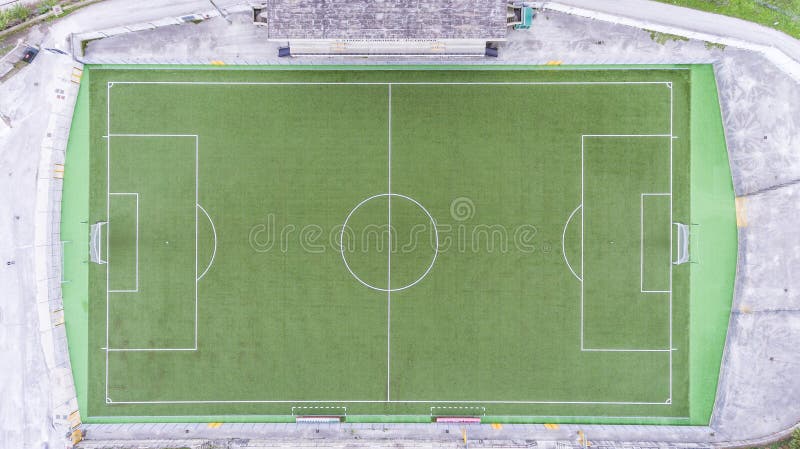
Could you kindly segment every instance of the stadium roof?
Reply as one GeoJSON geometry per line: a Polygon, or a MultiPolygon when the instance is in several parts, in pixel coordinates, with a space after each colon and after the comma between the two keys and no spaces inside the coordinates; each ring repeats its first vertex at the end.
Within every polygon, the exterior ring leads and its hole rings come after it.
{"type": "Polygon", "coordinates": [[[507,0],[267,0],[265,9],[260,13],[259,21],[267,23],[270,39],[488,39],[503,39],[506,35],[506,10],[507,0]]]}

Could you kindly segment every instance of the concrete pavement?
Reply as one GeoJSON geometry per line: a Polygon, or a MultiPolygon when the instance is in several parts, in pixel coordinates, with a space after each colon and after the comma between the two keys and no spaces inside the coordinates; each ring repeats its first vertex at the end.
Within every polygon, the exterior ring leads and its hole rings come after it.
{"type": "Polygon", "coordinates": [[[36,209],[39,157],[53,103],[56,79],[51,74],[61,62],[71,65],[68,57],[42,53],[42,60],[36,59],[37,66],[25,67],[16,75],[0,86],[0,111],[9,121],[0,123],[0,356],[3,361],[0,378],[0,447],[41,448],[43,443],[57,447],[63,443],[63,429],[55,430],[51,396],[53,380],[42,345],[43,335],[37,307],[37,271],[35,267],[35,224],[39,215],[36,209]]]}

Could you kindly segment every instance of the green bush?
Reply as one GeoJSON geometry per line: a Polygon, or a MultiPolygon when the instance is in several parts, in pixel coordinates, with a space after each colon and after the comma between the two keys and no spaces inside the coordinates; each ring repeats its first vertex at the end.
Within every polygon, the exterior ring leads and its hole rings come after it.
{"type": "Polygon", "coordinates": [[[19,23],[24,22],[32,16],[44,14],[51,10],[54,6],[58,4],[60,0],[43,0],[30,7],[22,4],[17,4],[9,9],[0,10],[0,30],[8,28],[19,23]]]}
{"type": "Polygon", "coordinates": [[[0,30],[7,28],[11,20],[6,10],[0,10],[0,30]]]}
{"type": "Polygon", "coordinates": [[[31,12],[26,6],[21,4],[18,4],[7,10],[7,13],[12,21],[16,21],[21,22],[28,18],[31,14],[31,12]]]}
{"type": "Polygon", "coordinates": [[[800,428],[797,428],[792,432],[791,437],[788,444],[790,449],[800,449],[800,428]]]}

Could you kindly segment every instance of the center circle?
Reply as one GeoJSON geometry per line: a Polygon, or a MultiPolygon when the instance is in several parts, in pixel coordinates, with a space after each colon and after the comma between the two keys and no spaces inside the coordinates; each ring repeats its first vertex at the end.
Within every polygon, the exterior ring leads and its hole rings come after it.
{"type": "MultiPolygon", "coordinates": [[[[341,257],[349,273],[361,284],[371,289],[384,292],[393,292],[405,290],[421,282],[428,274],[434,266],[439,250],[439,238],[435,220],[430,212],[416,200],[408,196],[396,193],[383,193],[371,196],[363,200],[354,207],[347,216],[342,226],[339,240],[341,257]],[[405,251],[405,246],[410,246],[412,251],[416,249],[418,235],[411,234],[408,244],[401,248],[396,239],[388,249],[389,253],[387,259],[387,283],[385,288],[365,280],[355,272],[359,271],[348,258],[346,243],[351,244],[351,240],[345,240],[345,234],[359,242],[359,235],[355,234],[349,225],[354,221],[358,211],[365,211],[368,203],[383,200],[387,201],[387,209],[379,209],[383,214],[379,220],[367,220],[366,228],[370,228],[370,232],[377,230],[382,234],[384,227],[387,233],[387,240],[391,241],[395,228],[394,221],[390,224],[392,213],[390,208],[394,207],[396,211],[405,209],[407,211],[409,206],[414,206],[424,213],[424,218],[429,222],[432,235],[433,253],[429,263],[420,268],[420,274],[411,281],[397,287],[392,287],[392,256],[393,248],[405,251]],[[395,198],[403,202],[392,202],[395,198]]],[[[360,241],[369,243],[370,236],[365,228],[361,234],[360,241]]],[[[373,264],[367,264],[371,269],[373,264]]],[[[397,218],[405,218],[403,215],[397,218]]]]}

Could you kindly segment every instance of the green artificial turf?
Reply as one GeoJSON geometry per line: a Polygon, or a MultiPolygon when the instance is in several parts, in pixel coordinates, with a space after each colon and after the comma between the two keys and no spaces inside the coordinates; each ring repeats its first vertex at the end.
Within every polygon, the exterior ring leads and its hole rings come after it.
{"type": "Polygon", "coordinates": [[[434,71],[276,71],[91,69],[90,223],[106,221],[102,253],[108,265],[89,264],[88,404],[83,418],[177,416],[247,416],[279,421],[292,414],[329,414],[410,420],[445,414],[487,415],[508,423],[528,419],[689,423],[689,264],[672,266],[677,246],[671,221],[690,223],[690,70],[434,71]]]}
{"type": "Polygon", "coordinates": [[[692,164],[691,169],[693,222],[700,225],[693,227],[691,291],[690,328],[690,365],[691,369],[690,388],[690,415],[706,423],[712,414],[718,378],[725,342],[725,330],[729,321],[735,282],[738,238],[732,179],[726,152],[715,150],[725,148],[725,135],[713,67],[709,65],[695,66],[692,71],[692,164]]]}

